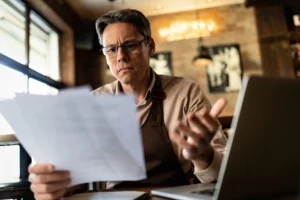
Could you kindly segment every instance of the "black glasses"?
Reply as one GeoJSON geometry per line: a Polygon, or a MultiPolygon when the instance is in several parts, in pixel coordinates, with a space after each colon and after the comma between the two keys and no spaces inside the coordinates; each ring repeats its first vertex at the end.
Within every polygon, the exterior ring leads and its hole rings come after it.
{"type": "Polygon", "coordinates": [[[140,41],[130,42],[126,42],[118,46],[119,45],[115,45],[104,47],[101,49],[104,55],[109,57],[113,57],[117,56],[118,48],[121,47],[123,51],[127,52],[128,53],[134,52],[135,50],[139,50],[140,45],[145,41],[147,40],[145,37],[144,39],[140,41]]]}

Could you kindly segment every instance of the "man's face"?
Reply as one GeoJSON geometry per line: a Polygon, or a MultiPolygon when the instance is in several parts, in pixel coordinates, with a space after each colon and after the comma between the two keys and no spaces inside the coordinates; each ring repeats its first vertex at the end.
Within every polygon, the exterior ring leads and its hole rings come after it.
{"type": "Polygon", "coordinates": [[[106,57],[107,62],[114,77],[124,84],[133,84],[140,83],[147,75],[148,70],[149,66],[149,61],[150,57],[154,52],[154,42],[152,39],[149,41],[144,38],[136,29],[132,24],[126,23],[115,23],[107,26],[104,31],[102,36],[103,46],[105,47],[103,50],[106,57]],[[120,47],[116,49],[115,47],[123,44],[125,48],[120,47]]]}

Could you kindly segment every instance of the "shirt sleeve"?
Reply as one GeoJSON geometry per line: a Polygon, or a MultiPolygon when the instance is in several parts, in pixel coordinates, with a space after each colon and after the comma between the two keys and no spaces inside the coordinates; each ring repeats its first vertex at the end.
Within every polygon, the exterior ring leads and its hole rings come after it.
{"type": "Polygon", "coordinates": [[[225,135],[222,130],[222,127],[220,126],[216,134],[211,142],[214,152],[213,160],[209,167],[203,170],[197,169],[196,165],[195,167],[194,165],[194,173],[199,180],[203,183],[208,183],[213,181],[217,179],[218,175],[220,169],[223,156],[224,153],[227,140],[226,136],[225,135]]]}
{"type": "MultiPolygon", "coordinates": [[[[220,123],[218,130],[215,135],[211,142],[211,144],[214,150],[214,155],[213,160],[210,166],[207,168],[203,170],[197,169],[195,165],[194,167],[194,173],[197,178],[203,183],[208,183],[213,181],[217,179],[221,164],[227,141],[227,139],[222,129],[221,125],[220,123]]],[[[189,108],[189,112],[199,112],[202,108],[206,108],[209,110],[211,109],[211,105],[207,98],[206,98],[199,85],[197,83],[193,89],[190,95],[190,103],[191,107],[189,108]]]]}

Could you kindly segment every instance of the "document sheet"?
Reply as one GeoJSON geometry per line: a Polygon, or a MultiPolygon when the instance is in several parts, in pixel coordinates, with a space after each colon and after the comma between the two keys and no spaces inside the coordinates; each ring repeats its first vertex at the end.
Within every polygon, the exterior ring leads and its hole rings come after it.
{"type": "Polygon", "coordinates": [[[136,111],[135,96],[96,96],[80,92],[76,93],[74,90],[70,93],[66,92],[58,96],[21,94],[17,95],[15,99],[3,101],[0,101],[0,112],[10,124],[14,130],[18,139],[30,155],[39,163],[50,163],[54,165],[56,170],[69,170],[71,173],[72,185],[83,183],[98,181],[113,181],[140,180],[146,178],[145,164],[142,143],[139,123],[136,111]]]}
{"type": "Polygon", "coordinates": [[[103,192],[87,193],[77,194],[73,196],[67,198],[63,198],[63,200],[131,200],[144,199],[148,199],[149,195],[147,195],[147,193],[139,191],[117,191],[115,192],[103,192]]]}

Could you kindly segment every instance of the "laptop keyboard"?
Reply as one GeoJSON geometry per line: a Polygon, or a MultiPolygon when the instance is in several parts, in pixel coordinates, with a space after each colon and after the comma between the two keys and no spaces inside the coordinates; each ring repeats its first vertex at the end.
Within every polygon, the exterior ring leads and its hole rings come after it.
{"type": "Polygon", "coordinates": [[[204,195],[213,196],[213,195],[215,191],[215,189],[207,189],[207,190],[193,191],[191,192],[194,194],[204,195]]]}

